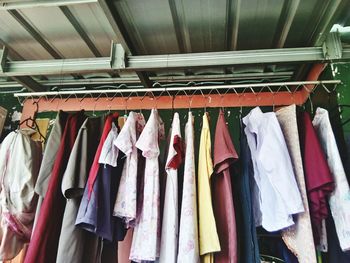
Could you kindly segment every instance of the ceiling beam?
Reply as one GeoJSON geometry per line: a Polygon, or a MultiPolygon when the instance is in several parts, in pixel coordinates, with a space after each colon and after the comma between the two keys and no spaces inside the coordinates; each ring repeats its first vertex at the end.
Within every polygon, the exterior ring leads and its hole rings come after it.
{"type": "Polygon", "coordinates": [[[86,4],[95,3],[99,1],[97,0],[55,0],[28,0],[16,1],[10,0],[2,1],[0,0],[0,10],[13,10],[27,8],[47,7],[64,6],[82,4],[86,4]]]}
{"type": "MultiPolygon", "coordinates": [[[[121,20],[118,16],[117,11],[113,6],[113,2],[105,0],[101,0],[97,1],[99,2],[101,8],[108,20],[113,30],[116,35],[119,42],[122,46],[127,54],[133,54],[137,55],[137,51],[135,47],[133,45],[129,35],[128,36],[127,31],[124,26],[121,20]]],[[[149,88],[152,87],[153,83],[149,78],[147,73],[145,72],[140,71],[136,72],[142,84],[145,88],[149,88]]]]}
{"type": "Polygon", "coordinates": [[[350,46],[343,46],[340,56],[332,56],[332,47],[324,47],[290,48],[235,51],[196,53],[159,55],[133,56],[125,56],[119,52],[111,52],[115,55],[111,57],[92,58],[70,59],[41,60],[25,61],[4,61],[1,76],[23,76],[46,75],[56,75],[78,73],[108,72],[116,70],[137,71],[155,71],[165,69],[186,69],[198,67],[207,67],[258,64],[299,63],[307,63],[335,61],[350,61],[350,46]],[[123,63],[117,63],[118,61],[123,63]]]}
{"type": "Polygon", "coordinates": [[[33,25],[32,25],[16,10],[8,10],[9,13],[33,38],[55,59],[62,59],[63,57],[44,37],[39,31],[35,29],[33,25]]]}
{"type": "MultiPolygon", "coordinates": [[[[262,80],[268,81],[269,80],[286,80],[290,79],[293,75],[294,71],[284,71],[280,72],[270,72],[248,73],[215,74],[201,75],[192,75],[170,76],[153,76],[149,78],[154,82],[165,83],[194,82],[198,81],[203,82],[210,81],[244,81],[249,80],[262,82],[262,80]]],[[[70,79],[54,80],[43,80],[37,81],[42,85],[51,87],[58,86],[70,87],[79,86],[89,86],[93,87],[107,85],[130,84],[140,84],[140,79],[136,76],[134,77],[101,78],[81,79],[68,80],[70,79]]],[[[20,88],[24,86],[14,81],[4,81],[0,83],[0,88],[20,88]]]]}
{"type": "MultiPolygon", "coordinates": [[[[31,91],[44,91],[46,90],[43,85],[39,83],[35,80],[29,76],[22,76],[24,77],[18,76],[20,77],[11,77],[11,79],[15,81],[24,87],[31,91]]],[[[2,52],[0,52],[2,55],[1,62],[1,66],[5,65],[7,60],[13,59],[20,60],[24,60],[24,58],[13,49],[7,46],[5,42],[4,41],[0,39],[0,43],[3,47],[2,52]],[[10,54],[8,56],[6,49],[7,49],[10,54]]]]}
{"type": "Polygon", "coordinates": [[[14,80],[30,91],[35,92],[42,92],[47,90],[44,86],[36,81],[32,78],[28,76],[18,76],[16,77],[10,77],[14,80]]]}

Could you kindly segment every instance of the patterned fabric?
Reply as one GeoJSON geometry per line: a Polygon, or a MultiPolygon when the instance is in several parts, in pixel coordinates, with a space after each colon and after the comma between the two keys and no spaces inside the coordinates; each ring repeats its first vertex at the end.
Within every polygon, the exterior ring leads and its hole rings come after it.
{"type": "Polygon", "coordinates": [[[167,179],[166,183],[165,196],[162,226],[160,254],[159,263],[175,263],[177,256],[178,234],[178,167],[181,165],[183,156],[182,147],[182,141],[181,136],[179,114],[175,112],[172,124],[172,129],[166,165],[167,179]]]}
{"type": "Polygon", "coordinates": [[[179,240],[177,263],[198,263],[200,259],[199,254],[198,234],[197,203],[195,168],[194,141],[194,129],[193,125],[194,119],[192,113],[188,112],[188,120],[185,127],[185,142],[186,148],[185,152],[184,175],[182,201],[181,212],[180,217],[179,240]]]}
{"type": "Polygon", "coordinates": [[[296,105],[290,105],[292,106],[284,107],[276,112],[276,116],[282,129],[283,133],[291,159],[299,190],[300,190],[305,212],[295,215],[297,219],[295,225],[282,231],[282,238],[289,249],[297,256],[299,263],[316,263],[317,261],[313,239],[309,209],[304,176],[302,160],[300,148],[296,114],[296,105]]]}
{"type": "Polygon", "coordinates": [[[159,151],[159,146],[158,142],[160,137],[164,137],[164,127],[156,109],[153,109],[145,127],[136,144],[136,147],[141,150],[143,155],[146,159],[145,167],[142,209],[134,230],[133,238],[130,256],[130,260],[137,262],[141,262],[142,260],[153,261],[159,256],[160,234],[160,212],[159,214],[160,204],[159,177],[159,165],[158,161],[159,151]]]}
{"type": "Polygon", "coordinates": [[[114,145],[121,151],[126,155],[126,159],[125,164],[123,168],[119,189],[116,200],[114,206],[113,215],[118,217],[123,218],[127,225],[128,226],[133,225],[136,218],[137,206],[137,171],[138,155],[136,146],[135,146],[137,138],[136,129],[137,121],[136,117],[136,113],[130,112],[128,117],[118,137],[114,141],[114,145]]]}
{"type": "Polygon", "coordinates": [[[313,125],[318,135],[322,147],[325,153],[329,167],[333,177],[335,184],[334,192],[330,195],[329,202],[330,208],[334,221],[335,226],[341,249],[345,251],[350,249],[350,226],[349,222],[350,218],[350,191],[346,176],[332,129],[327,110],[318,107],[313,121],[313,125]]]}
{"type": "Polygon", "coordinates": [[[212,204],[210,182],[213,171],[213,165],[211,157],[211,144],[210,131],[208,117],[208,113],[203,114],[203,121],[200,142],[198,166],[198,194],[199,216],[199,238],[200,248],[201,262],[207,263],[214,262],[214,257],[213,253],[221,250],[217,231],[212,204]]]}

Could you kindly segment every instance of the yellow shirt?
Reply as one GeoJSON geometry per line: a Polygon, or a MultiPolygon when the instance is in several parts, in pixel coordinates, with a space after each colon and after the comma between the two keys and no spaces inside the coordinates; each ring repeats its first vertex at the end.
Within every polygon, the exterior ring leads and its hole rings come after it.
{"type": "Polygon", "coordinates": [[[211,157],[211,142],[209,125],[207,113],[203,114],[203,122],[200,140],[198,169],[198,194],[199,216],[199,242],[200,248],[201,262],[209,263],[210,262],[214,262],[214,256],[211,252],[216,252],[221,250],[218,236],[216,226],[212,205],[210,182],[210,178],[213,173],[213,165],[211,157]]]}

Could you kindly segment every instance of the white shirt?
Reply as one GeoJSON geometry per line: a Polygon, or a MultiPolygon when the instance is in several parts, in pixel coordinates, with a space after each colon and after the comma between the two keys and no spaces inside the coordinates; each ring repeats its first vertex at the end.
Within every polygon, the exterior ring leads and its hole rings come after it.
{"type": "Polygon", "coordinates": [[[304,212],[304,209],[301,197],[296,181],[291,161],[284,137],[274,112],[262,113],[259,107],[255,107],[247,116],[242,119],[246,126],[245,131],[251,152],[254,171],[254,180],[258,190],[257,195],[253,200],[258,200],[258,203],[253,205],[255,219],[257,227],[261,225],[269,232],[281,230],[294,224],[292,215],[299,213],[304,212]]]}
{"type": "Polygon", "coordinates": [[[128,227],[136,219],[137,205],[137,171],[138,155],[136,145],[136,113],[130,112],[128,117],[118,137],[114,141],[114,145],[121,151],[125,154],[126,158],[121,177],[121,179],[115,204],[114,206],[113,215],[124,219],[128,227]]]}
{"type": "Polygon", "coordinates": [[[185,127],[185,142],[186,146],[185,155],[184,171],[183,186],[182,202],[180,218],[179,239],[177,262],[180,263],[196,263],[200,262],[199,252],[198,235],[197,203],[195,168],[194,143],[194,137],[193,116],[191,112],[189,112],[188,121],[185,127]]]}
{"type": "Polygon", "coordinates": [[[107,164],[111,166],[116,167],[117,165],[117,160],[119,152],[118,148],[112,143],[117,139],[118,135],[118,130],[115,124],[113,123],[112,122],[112,126],[105,141],[101,150],[101,152],[98,163],[103,164],[107,164]]]}
{"type": "Polygon", "coordinates": [[[350,191],[349,186],[343,166],[329,118],[328,111],[318,107],[313,121],[313,125],[317,133],[324,152],[327,158],[327,162],[334,179],[335,185],[335,189],[329,199],[330,209],[334,220],[335,226],[341,249],[344,251],[350,249],[350,225],[349,221],[350,217],[350,191]]]}
{"type": "MultiPolygon", "coordinates": [[[[175,263],[177,255],[178,233],[178,172],[177,168],[180,163],[177,158],[182,158],[182,153],[177,151],[175,147],[176,140],[180,140],[181,136],[179,114],[175,113],[173,118],[170,142],[169,147],[167,159],[165,168],[167,173],[166,185],[164,201],[164,206],[161,239],[160,256],[159,263],[175,263]],[[174,165],[175,161],[177,163],[174,165]]],[[[176,143],[183,143],[181,141],[176,143]]]]}

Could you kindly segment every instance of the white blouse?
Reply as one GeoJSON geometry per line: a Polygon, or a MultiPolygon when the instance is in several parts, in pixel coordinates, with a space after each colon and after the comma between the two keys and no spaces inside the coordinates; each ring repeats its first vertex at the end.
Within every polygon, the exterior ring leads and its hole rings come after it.
{"type": "Polygon", "coordinates": [[[256,226],[262,225],[266,230],[271,232],[281,230],[294,224],[292,215],[299,213],[304,212],[304,209],[301,197],[296,181],[291,161],[283,134],[274,112],[264,113],[256,106],[247,116],[242,119],[246,126],[245,131],[251,152],[254,171],[254,180],[257,187],[256,195],[253,199],[253,208],[256,226]]]}
{"type": "Polygon", "coordinates": [[[136,218],[137,202],[137,171],[138,155],[136,145],[136,113],[130,112],[128,117],[118,137],[114,141],[114,145],[121,151],[125,154],[126,158],[122,173],[121,179],[117,196],[114,207],[113,215],[123,218],[128,226],[134,223],[136,218]]]}

